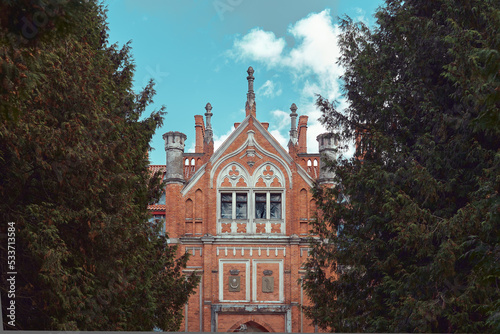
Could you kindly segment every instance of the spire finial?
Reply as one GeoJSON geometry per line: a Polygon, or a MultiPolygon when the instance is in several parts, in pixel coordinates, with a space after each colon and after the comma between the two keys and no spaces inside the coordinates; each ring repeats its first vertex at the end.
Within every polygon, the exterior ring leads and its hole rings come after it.
{"type": "Polygon", "coordinates": [[[206,111],[207,111],[205,115],[206,117],[208,113],[209,114],[210,114],[211,117],[212,113],[211,114],[212,107],[210,103],[207,103],[205,107],[206,111]]]}
{"type": "Polygon", "coordinates": [[[255,96],[253,88],[254,76],[253,77],[254,69],[250,66],[247,71],[248,75],[247,77],[248,83],[248,89],[246,107],[246,115],[253,114],[255,118],[256,114],[255,97],[255,96]]]}
{"type": "Polygon", "coordinates": [[[206,119],[205,139],[205,142],[208,142],[213,141],[213,132],[211,126],[211,116],[213,115],[211,111],[212,109],[212,107],[210,103],[207,103],[205,107],[206,111],[205,115],[206,119]]]}
{"type": "Polygon", "coordinates": [[[290,142],[291,141],[294,145],[297,143],[298,135],[296,124],[296,120],[298,115],[296,112],[298,108],[297,107],[295,103],[292,103],[290,110],[292,111],[290,115],[291,119],[290,142]]]}
{"type": "Polygon", "coordinates": [[[248,75],[249,73],[249,78],[247,78],[248,80],[251,76],[252,80],[254,77],[253,78],[254,69],[250,66],[247,71],[248,75]]]}

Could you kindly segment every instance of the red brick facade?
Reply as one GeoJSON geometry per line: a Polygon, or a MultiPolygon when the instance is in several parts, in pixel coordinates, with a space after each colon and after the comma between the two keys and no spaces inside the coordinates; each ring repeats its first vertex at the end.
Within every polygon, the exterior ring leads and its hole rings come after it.
{"type": "MultiPolygon", "coordinates": [[[[165,133],[167,161],[166,166],[151,166],[152,170],[164,169],[166,181],[166,204],[149,207],[156,214],[165,214],[166,231],[172,243],[179,244],[179,252],[188,252],[192,254],[185,272],[195,272],[202,277],[200,285],[185,307],[184,320],[181,330],[190,332],[231,331],[314,332],[315,328],[300,310],[300,305],[308,303],[299,282],[304,273],[302,265],[308,254],[308,222],[314,219],[315,206],[309,191],[315,179],[328,181],[328,177],[320,173],[320,154],[307,154],[307,116],[300,116],[297,128],[297,107],[292,104],[290,140],[287,151],[267,132],[268,124],[257,121],[253,81],[253,69],[249,68],[246,117],[224,143],[214,153],[211,123],[211,106],[207,103],[206,125],[201,115],[195,116],[196,144],[194,153],[184,153],[185,135],[178,132],[165,133]]],[[[320,136],[320,152],[325,152],[331,145],[330,138],[320,136]]]]}

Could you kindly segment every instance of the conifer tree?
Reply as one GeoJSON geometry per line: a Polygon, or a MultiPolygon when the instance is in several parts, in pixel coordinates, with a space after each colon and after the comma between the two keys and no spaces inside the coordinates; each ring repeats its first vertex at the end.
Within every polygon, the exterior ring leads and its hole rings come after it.
{"type": "Polygon", "coordinates": [[[163,120],[163,108],[147,116],[143,115],[154,94],[153,83],[148,84],[138,95],[132,91],[133,65],[129,46],[108,45],[104,9],[95,1],[2,1],[0,8],[1,111],[0,116],[0,211],[2,234],[6,235],[10,223],[15,226],[15,267],[7,268],[7,240],[2,239],[0,264],[2,273],[1,292],[5,328],[28,330],[177,330],[182,320],[182,308],[198,283],[195,276],[185,277],[182,272],[187,260],[186,255],[176,259],[176,249],[167,244],[166,236],[158,236],[159,227],[149,223],[148,203],[154,202],[160,197],[163,185],[158,175],[149,175],[147,154],[152,136],[163,120]],[[15,312],[15,327],[9,326],[6,272],[16,271],[15,312]],[[35,34],[23,32],[23,22],[40,23],[35,34]],[[47,17],[43,26],[36,17],[47,17]]]}
{"type": "Polygon", "coordinates": [[[303,285],[313,304],[305,311],[321,327],[333,331],[350,332],[500,332],[500,198],[500,147],[499,96],[500,52],[499,42],[500,10],[498,1],[482,0],[457,1],[453,0],[389,0],[376,12],[377,24],[373,30],[348,18],[341,20],[342,30],[340,63],[346,68],[343,78],[345,93],[350,105],[344,112],[337,109],[336,104],[319,97],[316,104],[323,112],[323,121],[345,143],[356,139],[358,144],[355,156],[330,162],[336,175],[335,186],[331,188],[316,186],[313,191],[319,207],[318,218],[312,229],[317,234],[303,285]]]}

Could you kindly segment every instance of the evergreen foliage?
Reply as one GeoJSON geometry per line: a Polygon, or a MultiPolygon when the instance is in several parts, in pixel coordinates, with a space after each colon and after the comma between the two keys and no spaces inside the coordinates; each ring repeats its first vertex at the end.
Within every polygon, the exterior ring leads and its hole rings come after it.
{"type": "MultiPolygon", "coordinates": [[[[161,196],[163,184],[159,175],[149,175],[147,155],[151,138],[163,120],[163,108],[146,117],[142,115],[155,93],[151,82],[138,95],[132,91],[133,65],[128,44],[120,49],[115,45],[108,45],[104,10],[96,1],[3,1],[0,5],[0,195],[1,233],[6,236],[8,222],[15,222],[16,329],[29,330],[177,330],[182,320],[182,308],[198,283],[196,276],[183,276],[182,269],[186,266],[187,255],[176,259],[177,249],[168,245],[165,236],[158,236],[159,226],[149,223],[148,203],[154,202],[161,196]],[[25,29],[25,22],[35,23],[36,34],[25,29]]],[[[0,263],[2,275],[1,292],[5,328],[13,328],[8,325],[6,272],[14,271],[7,267],[7,240],[2,238],[0,263]]]]}
{"type": "Polygon", "coordinates": [[[336,174],[336,186],[331,188],[316,186],[313,191],[319,207],[318,219],[312,227],[316,237],[303,286],[314,304],[305,311],[322,328],[343,332],[500,332],[500,198],[500,124],[499,120],[500,46],[500,7],[498,1],[482,0],[459,1],[455,0],[390,0],[376,12],[377,26],[372,30],[347,18],[341,20],[342,29],[340,62],[346,69],[343,80],[349,107],[341,113],[334,104],[319,96],[317,104],[323,113],[323,121],[344,143],[356,139],[358,143],[354,157],[332,161],[331,166],[336,174]]]}

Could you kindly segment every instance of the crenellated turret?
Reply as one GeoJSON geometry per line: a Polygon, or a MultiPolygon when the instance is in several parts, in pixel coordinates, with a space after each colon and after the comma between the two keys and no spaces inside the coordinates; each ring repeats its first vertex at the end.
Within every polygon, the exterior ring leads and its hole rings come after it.
{"type": "Polygon", "coordinates": [[[171,131],[164,134],[163,139],[165,140],[166,162],[166,180],[167,184],[170,183],[181,183],[181,184],[185,182],[183,171],[183,156],[185,144],[187,137],[184,133],[171,131]]]}
{"type": "Polygon", "coordinates": [[[337,156],[335,150],[338,143],[333,133],[324,133],[317,136],[317,140],[319,144],[320,162],[320,167],[319,176],[318,180],[319,184],[326,184],[333,183],[334,173],[326,165],[327,161],[332,161],[336,160],[337,156]]]}

